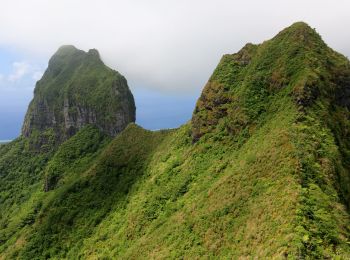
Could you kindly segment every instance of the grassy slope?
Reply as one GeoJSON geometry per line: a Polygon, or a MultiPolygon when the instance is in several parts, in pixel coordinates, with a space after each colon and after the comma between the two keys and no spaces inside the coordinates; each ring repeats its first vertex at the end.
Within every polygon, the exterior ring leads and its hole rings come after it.
{"type": "Polygon", "coordinates": [[[278,116],[280,121],[289,115],[292,119],[284,128],[293,134],[290,143],[296,148],[294,157],[297,162],[296,171],[301,190],[298,200],[300,208],[297,209],[297,223],[296,234],[299,238],[297,254],[303,254],[315,257],[326,256],[339,249],[332,249],[332,245],[342,244],[339,247],[348,247],[349,231],[349,217],[344,205],[349,205],[350,199],[349,193],[350,181],[348,157],[350,148],[348,140],[349,124],[349,112],[347,107],[339,103],[337,95],[345,96],[349,85],[340,82],[339,78],[350,79],[350,69],[349,60],[330,49],[316,32],[304,23],[297,23],[284,30],[271,40],[259,45],[249,44],[237,54],[224,56],[204,90],[198,102],[192,119],[193,127],[192,137],[194,141],[203,136],[218,133],[227,134],[235,140],[242,140],[242,135],[249,138],[254,137],[256,130],[265,124],[271,124],[268,118],[278,116]],[[288,106],[291,110],[287,115],[285,110],[288,106]]]}
{"type": "Polygon", "coordinates": [[[119,136],[107,145],[87,170],[66,181],[62,186],[46,194],[36,222],[27,227],[26,235],[20,238],[19,247],[10,248],[8,257],[19,254],[19,258],[51,257],[72,259],[77,257],[92,258],[170,258],[204,256],[208,257],[269,256],[336,255],[349,256],[349,247],[345,242],[349,237],[345,227],[348,223],[347,213],[335,197],[326,196],[315,186],[306,193],[300,182],[299,159],[300,148],[292,141],[301,126],[293,126],[293,104],[287,105],[241,145],[227,138],[217,143],[218,135],[206,136],[193,146],[190,134],[190,126],[186,125],[175,131],[151,133],[132,124],[119,136]],[[321,218],[306,223],[304,210],[311,210],[307,207],[314,207],[321,218]],[[324,239],[313,249],[307,248],[310,239],[324,239]],[[336,236],[329,241],[327,236],[336,236]],[[334,245],[338,252],[333,251],[334,245]]]}
{"type": "MultiPolygon", "coordinates": [[[[4,204],[12,213],[1,217],[1,222],[16,223],[17,215],[12,210],[21,208],[25,221],[23,225],[16,225],[13,234],[6,237],[0,249],[0,256],[11,259],[16,256],[21,259],[40,258],[75,259],[79,257],[95,259],[100,258],[110,259],[224,257],[284,257],[321,258],[338,256],[344,258],[350,257],[349,214],[345,207],[349,200],[348,142],[346,137],[349,126],[347,109],[334,104],[328,87],[337,88],[331,78],[335,71],[347,66],[348,61],[330,50],[303,24],[296,24],[293,30],[283,31],[280,36],[257,47],[248,45],[238,60],[248,60],[250,55],[255,57],[237,74],[236,57],[225,56],[209,82],[214,88],[214,104],[224,106],[208,114],[203,108],[196,111],[214,125],[200,125],[204,121],[198,120],[171,131],[149,132],[133,124],[113,140],[106,139],[92,128],[86,128],[62,145],[46,167],[33,182],[33,189],[20,189],[27,197],[16,204],[4,204]],[[58,181],[56,188],[46,193],[42,191],[44,175],[50,177],[54,173],[58,181]],[[305,33],[315,37],[304,50],[299,49],[297,39],[305,33]],[[316,100],[310,88],[315,86],[322,92],[316,100]],[[300,55],[291,60],[289,54],[301,51],[300,55]],[[215,92],[228,97],[220,100],[215,98],[215,92]],[[320,62],[326,54],[328,66],[320,62]],[[285,53],[285,57],[276,60],[279,53],[285,53]]],[[[1,158],[8,163],[13,161],[6,150],[17,143],[13,143],[0,148],[1,158]]],[[[10,194],[18,186],[1,189],[10,194]]],[[[2,201],[9,201],[2,194],[2,201]]],[[[5,212],[2,203],[0,212],[5,212]]]]}
{"type": "MultiPolygon", "coordinates": [[[[28,229],[36,220],[46,200],[49,199],[44,191],[44,181],[50,170],[65,149],[65,154],[73,155],[75,151],[75,161],[69,165],[70,169],[66,168],[66,173],[78,172],[87,168],[90,166],[90,161],[95,158],[99,150],[107,142],[102,142],[103,139],[109,140],[104,135],[100,134],[98,130],[89,127],[67,142],[64,146],[60,147],[59,151],[51,150],[46,153],[37,153],[30,148],[31,139],[20,138],[0,148],[0,179],[0,210],[1,214],[0,223],[1,227],[0,232],[0,251],[3,251],[9,247],[13,246],[13,242],[17,241],[20,246],[23,238],[23,234],[27,233],[28,229]]],[[[67,163],[61,159],[60,162],[67,163]]]]}
{"type": "Polygon", "coordinates": [[[216,142],[211,138],[192,145],[188,124],[177,131],[152,133],[131,125],[107,147],[89,170],[47,194],[37,220],[30,228],[28,240],[20,252],[20,258],[30,258],[38,255],[74,258],[78,255],[91,256],[155,257],[205,256],[279,255],[293,247],[293,214],[281,214],[281,212],[295,212],[298,185],[293,174],[296,162],[292,158],[293,148],[288,141],[289,133],[284,130],[288,120],[283,122],[272,120],[270,124],[257,132],[255,137],[237,150],[235,144],[224,144],[216,142]],[[275,144],[286,148],[282,151],[272,151],[275,144]],[[280,193],[289,195],[276,200],[280,193]],[[267,157],[270,163],[266,164],[267,157]]]}
{"type": "Polygon", "coordinates": [[[289,134],[284,125],[289,123],[287,118],[284,122],[272,120],[269,125],[260,129],[247,143],[236,151],[236,145],[219,143],[211,138],[192,146],[187,125],[170,136],[159,148],[149,165],[148,177],[141,180],[130,195],[129,203],[124,210],[114,212],[102,222],[93,236],[86,241],[83,250],[84,256],[99,257],[106,255],[113,257],[121,256],[126,259],[145,257],[166,258],[171,257],[175,258],[184,257],[190,258],[202,256],[212,257],[217,256],[235,257],[240,256],[277,256],[294,250],[296,238],[293,234],[297,196],[300,188],[294,175],[297,161],[292,158],[293,149],[288,139],[289,134]],[[276,146],[284,149],[275,149],[276,146]]]}
{"type": "Polygon", "coordinates": [[[8,144],[0,147],[0,246],[1,250],[6,247],[7,244],[13,243],[17,233],[28,223],[33,222],[29,215],[35,211],[35,203],[26,204],[31,200],[31,194],[35,192],[38,188],[40,180],[43,177],[42,170],[50,157],[52,153],[42,154],[33,154],[27,150],[28,143],[24,138],[20,138],[8,144]]]}

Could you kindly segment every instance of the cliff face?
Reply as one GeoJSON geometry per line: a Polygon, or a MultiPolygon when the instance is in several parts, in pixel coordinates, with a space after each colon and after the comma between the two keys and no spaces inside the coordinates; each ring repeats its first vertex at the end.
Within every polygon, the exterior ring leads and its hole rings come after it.
{"type": "Polygon", "coordinates": [[[79,129],[88,124],[94,125],[107,135],[114,136],[121,131],[131,122],[135,122],[135,105],[133,96],[128,87],[126,79],[117,72],[104,65],[100,58],[98,51],[93,49],[86,52],[79,50],[72,46],[63,46],[56,52],[50,60],[48,67],[43,76],[37,83],[34,92],[34,97],[29,106],[22,128],[22,135],[27,137],[35,133],[50,132],[58,142],[65,140],[76,133],[79,129]]]}

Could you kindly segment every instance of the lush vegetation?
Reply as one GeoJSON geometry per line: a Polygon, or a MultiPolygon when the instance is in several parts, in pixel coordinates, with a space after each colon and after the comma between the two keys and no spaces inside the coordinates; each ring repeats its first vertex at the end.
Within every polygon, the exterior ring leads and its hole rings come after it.
{"type": "Polygon", "coordinates": [[[150,132],[132,123],[120,134],[112,140],[93,126],[87,126],[57,148],[51,148],[45,143],[44,150],[31,149],[32,138],[20,138],[0,148],[0,259],[39,259],[133,259],[222,258],[226,259],[247,258],[287,258],[313,259],[333,258],[346,259],[350,257],[350,163],[349,159],[350,141],[349,101],[344,100],[350,80],[350,65],[346,58],[327,47],[318,34],[304,23],[297,23],[261,45],[248,44],[237,54],[224,56],[206,86],[198,102],[191,122],[178,129],[150,132]]]}

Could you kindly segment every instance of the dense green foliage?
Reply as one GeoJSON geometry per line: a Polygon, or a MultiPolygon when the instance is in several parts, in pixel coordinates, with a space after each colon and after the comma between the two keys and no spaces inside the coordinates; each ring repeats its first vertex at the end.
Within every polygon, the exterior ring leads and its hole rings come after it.
{"type": "Polygon", "coordinates": [[[53,151],[37,154],[29,150],[29,140],[22,138],[18,138],[10,143],[0,147],[0,245],[1,251],[9,243],[13,242],[10,238],[14,239],[18,236],[21,229],[29,223],[33,223],[37,211],[36,207],[40,200],[36,198],[36,191],[42,188],[40,184],[43,177],[43,170],[47,162],[52,155],[53,151]]]}
{"type": "Polygon", "coordinates": [[[350,257],[350,138],[350,116],[350,65],[346,58],[327,47],[318,34],[304,23],[297,23],[261,45],[248,44],[237,54],[224,56],[206,86],[198,102],[191,122],[177,129],[151,132],[132,123],[113,140],[91,126],[85,127],[55,150],[46,144],[45,153],[31,149],[31,138],[20,138],[0,148],[0,258],[9,259],[115,259],[270,258],[313,259],[333,258],[346,259],[350,257]]]}

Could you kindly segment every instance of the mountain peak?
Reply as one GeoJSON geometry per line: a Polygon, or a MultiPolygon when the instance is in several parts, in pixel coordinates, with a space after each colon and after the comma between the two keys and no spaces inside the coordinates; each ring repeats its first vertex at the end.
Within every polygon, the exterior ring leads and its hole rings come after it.
{"type": "Polygon", "coordinates": [[[59,47],[55,54],[62,55],[67,55],[71,54],[75,52],[80,52],[82,51],[78,49],[73,45],[61,45],[63,46],[59,47]]]}
{"type": "Polygon", "coordinates": [[[315,45],[319,45],[325,47],[327,46],[324,42],[321,37],[316,31],[314,28],[310,27],[307,23],[303,22],[297,22],[284,29],[275,36],[272,40],[282,40],[287,41],[292,45],[300,44],[304,44],[306,48],[308,46],[313,48],[315,45]]]}
{"type": "Polygon", "coordinates": [[[291,25],[284,30],[313,30],[310,25],[305,22],[301,21],[297,21],[299,22],[296,22],[291,25]]]}
{"type": "Polygon", "coordinates": [[[85,58],[89,58],[93,57],[98,59],[99,61],[100,59],[100,55],[97,49],[91,49],[86,52],[77,48],[73,45],[62,45],[62,46],[58,48],[58,49],[52,57],[51,60],[60,59],[64,58],[65,59],[70,59],[85,58]]]}
{"type": "Polygon", "coordinates": [[[97,49],[90,49],[88,52],[89,55],[100,57],[100,55],[97,49]]]}
{"type": "Polygon", "coordinates": [[[311,28],[299,23],[286,29],[274,38],[257,45],[248,44],[238,53],[224,55],[204,89],[194,112],[192,121],[176,129],[155,131],[145,130],[131,122],[116,138],[109,138],[100,131],[113,135],[133,119],[135,109],[124,78],[97,60],[95,51],[72,51],[72,55],[55,57],[44,76],[37,84],[35,96],[28,111],[24,133],[29,133],[29,138],[22,137],[0,148],[0,259],[110,259],[191,259],[195,258],[234,259],[349,259],[350,250],[350,67],[348,59],[325,46],[311,28]],[[40,147],[40,153],[31,150],[31,145],[56,135],[66,138],[73,135],[70,139],[57,146],[48,142],[40,147]],[[81,128],[88,123],[94,125],[81,128]]]}
{"type": "MultiPolygon", "coordinates": [[[[258,120],[259,117],[267,113],[274,95],[282,91],[293,97],[295,104],[301,111],[312,104],[322,94],[333,95],[335,90],[329,87],[337,82],[324,85],[324,78],[331,74],[336,74],[332,71],[343,71],[347,69],[335,67],[346,63],[343,57],[329,48],[318,33],[307,24],[303,22],[297,22],[281,31],[273,38],[259,45],[248,44],[237,53],[224,55],[205,87],[197,103],[192,119],[193,126],[192,133],[194,142],[206,133],[213,131],[220,122],[231,122],[226,124],[227,131],[234,134],[239,132],[244,128],[258,120]]],[[[346,92],[338,90],[339,93],[346,92]]]]}
{"type": "Polygon", "coordinates": [[[283,34],[291,33],[296,34],[302,34],[306,32],[311,33],[315,33],[315,29],[311,28],[307,23],[301,21],[299,22],[293,23],[293,24],[288,27],[287,27],[280,32],[277,36],[283,34]]]}
{"type": "Polygon", "coordinates": [[[130,91],[125,78],[117,72],[107,67],[100,59],[97,49],[92,49],[87,52],[78,49],[71,45],[64,45],[53,55],[49,62],[49,65],[41,80],[38,81],[34,92],[34,97],[28,109],[22,129],[22,134],[27,137],[36,132],[41,133],[49,131],[54,134],[56,141],[61,142],[73,135],[84,126],[89,124],[97,126],[103,133],[113,136],[120,132],[126,127],[128,123],[135,121],[135,105],[132,93],[130,91]]]}

